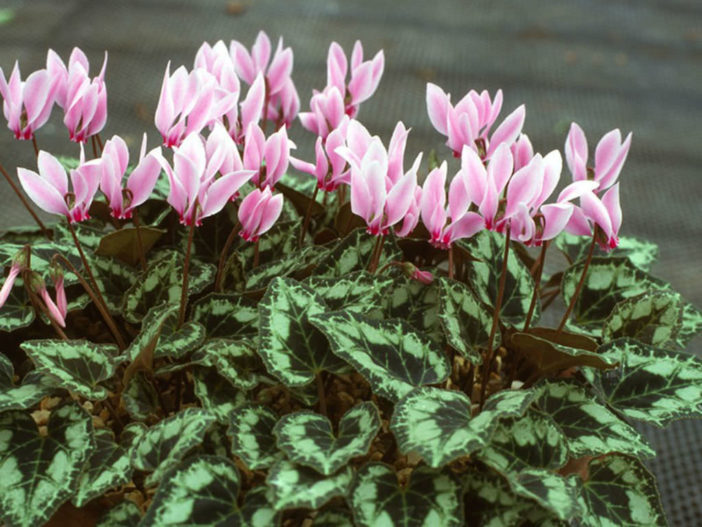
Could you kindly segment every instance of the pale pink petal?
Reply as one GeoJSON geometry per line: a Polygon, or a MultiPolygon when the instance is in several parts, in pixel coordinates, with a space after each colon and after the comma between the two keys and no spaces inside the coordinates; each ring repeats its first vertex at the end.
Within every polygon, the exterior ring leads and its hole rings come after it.
{"type": "Polygon", "coordinates": [[[35,172],[21,168],[17,168],[19,180],[24,190],[33,202],[46,212],[68,216],[69,211],[63,196],[56,188],[49,184],[35,172]]]}
{"type": "Polygon", "coordinates": [[[226,204],[236,193],[243,184],[253,175],[253,171],[240,171],[227,174],[217,179],[208,187],[203,200],[200,219],[208,217],[221,211],[226,204]]]}
{"type": "Polygon", "coordinates": [[[287,48],[280,53],[275,55],[268,70],[267,77],[269,87],[270,95],[273,95],[279,92],[285,84],[287,78],[289,78],[293,68],[293,53],[291,49],[287,48]]]}
{"type": "MultiPolygon", "coordinates": [[[[510,147],[506,144],[501,144],[495,151],[487,167],[487,179],[493,182],[497,193],[501,194],[511,177],[513,172],[514,162],[510,147]]],[[[480,161],[477,157],[472,159],[474,164],[480,161]]]]}
{"type": "Polygon", "coordinates": [[[278,194],[269,199],[266,204],[261,217],[259,226],[257,230],[257,235],[260,236],[269,230],[277,220],[282,212],[283,202],[283,194],[278,194]]]}
{"type": "Polygon", "coordinates": [[[589,192],[582,195],[580,198],[581,207],[586,217],[598,225],[602,230],[607,238],[610,239],[614,234],[612,223],[608,210],[599,198],[593,192],[589,192]]]}
{"type": "Polygon", "coordinates": [[[258,34],[251,50],[251,55],[256,71],[260,72],[265,70],[269,60],[271,51],[271,44],[270,40],[265,32],[261,30],[258,34]]]}
{"type": "Polygon", "coordinates": [[[417,185],[416,176],[416,171],[410,170],[396,183],[390,191],[387,196],[385,207],[386,219],[382,228],[387,228],[394,225],[404,217],[411,205],[414,198],[414,190],[417,185]]]}
{"type": "Polygon", "coordinates": [[[427,83],[426,98],[427,109],[430,120],[435,129],[440,133],[444,135],[448,135],[447,125],[448,113],[451,107],[450,102],[450,95],[446,94],[439,86],[431,83],[427,83]]]}
{"type": "MultiPolygon", "coordinates": [[[[480,158],[476,152],[466,145],[463,148],[461,155],[461,171],[466,179],[466,186],[471,202],[480,205],[487,191],[488,180],[486,170],[480,158]]],[[[510,173],[507,178],[511,175],[510,173]]]]}
{"type": "Polygon", "coordinates": [[[270,189],[266,188],[264,192],[259,189],[255,189],[244,198],[240,204],[237,213],[239,221],[241,224],[245,239],[249,238],[260,221],[260,215],[263,213],[259,205],[266,195],[266,191],[270,193],[270,189]]]}
{"type": "Polygon", "coordinates": [[[469,238],[471,237],[484,228],[485,224],[483,217],[475,212],[468,212],[454,222],[454,221],[447,227],[445,236],[448,236],[449,244],[451,244],[458,239],[469,238]]]}
{"type": "Polygon", "coordinates": [[[351,96],[351,104],[355,105],[359,104],[369,98],[372,94],[374,90],[373,79],[373,71],[371,62],[366,62],[353,70],[351,79],[348,85],[348,91],[351,96]]]}
{"type": "Polygon", "coordinates": [[[562,158],[560,152],[553,150],[543,158],[543,179],[541,188],[538,195],[531,204],[531,208],[538,208],[552,193],[556,187],[560,178],[562,167],[562,158]]]}
{"type": "Polygon", "coordinates": [[[264,104],[265,94],[265,80],[260,73],[256,77],[248,92],[246,97],[241,104],[241,126],[243,130],[247,130],[249,125],[258,123],[261,119],[264,104]]]}
{"type": "Polygon", "coordinates": [[[423,184],[420,205],[420,212],[422,221],[425,226],[434,239],[438,238],[444,227],[446,222],[446,217],[445,206],[446,202],[445,187],[447,171],[447,166],[445,160],[441,166],[432,170],[427,176],[423,184]]]}
{"type": "MultiPolygon", "coordinates": [[[[25,83],[23,92],[24,102],[27,114],[27,122],[31,124],[37,119],[47,105],[53,105],[53,98],[50,98],[53,84],[51,78],[46,70],[40,70],[30,74],[25,83]]],[[[33,129],[39,128],[36,125],[33,129]]]]}
{"type": "Polygon", "coordinates": [[[61,196],[65,196],[68,192],[68,179],[65,169],[57,159],[46,151],[41,150],[37,158],[37,161],[39,172],[46,181],[48,183],[56,189],[61,196]]]}
{"type": "Polygon", "coordinates": [[[613,234],[617,235],[621,226],[622,220],[622,213],[619,196],[619,184],[617,183],[610,188],[604,195],[601,200],[604,206],[607,211],[611,221],[613,234]]]}
{"type": "Polygon", "coordinates": [[[461,170],[453,178],[449,186],[448,201],[449,216],[452,220],[456,220],[466,213],[472,202],[471,198],[472,196],[468,188],[469,183],[466,174],[461,170]]]}
{"type": "Polygon", "coordinates": [[[582,129],[578,124],[573,122],[571,124],[564,148],[566,158],[566,162],[572,175],[574,181],[586,180],[587,174],[588,146],[586,137],[582,129]]]}
{"type": "Polygon", "coordinates": [[[130,209],[140,205],[148,199],[161,173],[161,166],[155,153],[150,153],[142,159],[130,175],[127,181],[126,188],[132,192],[132,199],[129,207],[130,209]]]}
{"type": "Polygon", "coordinates": [[[526,166],[532,158],[534,154],[532,145],[527,135],[522,133],[517,141],[512,145],[511,149],[514,160],[514,170],[518,170],[524,166],[526,166]]]}
{"type": "Polygon", "coordinates": [[[327,60],[327,85],[336,87],[341,92],[345,92],[345,81],[348,66],[346,57],[343,50],[339,44],[335,42],[332,42],[329,48],[327,60]]]}
{"type": "Polygon", "coordinates": [[[592,234],[591,227],[589,222],[583,211],[580,207],[574,206],[572,214],[565,228],[565,231],[571,234],[582,236],[588,236],[592,234]]]}
{"type": "Polygon", "coordinates": [[[594,191],[599,185],[596,181],[580,180],[567,185],[560,193],[557,199],[558,202],[564,202],[572,200],[581,196],[585,193],[594,191]]]}
{"type": "Polygon", "coordinates": [[[65,327],[65,321],[63,316],[60,310],[51,298],[45,286],[40,292],[40,296],[42,299],[50,315],[59,326],[65,327]]]}
{"type": "Polygon", "coordinates": [[[363,61],[363,48],[362,44],[360,40],[356,40],[353,47],[351,57],[351,65],[350,63],[351,70],[355,69],[360,66],[363,61]]]}
{"type": "Polygon", "coordinates": [[[548,204],[541,207],[540,211],[543,216],[544,225],[543,230],[540,236],[540,240],[544,241],[552,239],[563,231],[568,223],[575,207],[570,203],[556,203],[554,204],[548,204]]]}
{"type": "Polygon", "coordinates": [[[509,147],[515,141],[521,132],[525,118],[525,106],[521,105],[508,116],[504,120],[491,136],[487,151],[487,157],[490,158],[500,144],[505,144],[509,147]]]}
{"type": "Polygon", "coordinates": [[[354,214],[360,216],[368,223],[372,217],[372,199],[369,187],[363,175],[357,170],[351,170],[350,184],[351,190],[350,197],[351,209],[354,214]]]}
{"type": "Polygon", "coordinates": [[[543,173],[543,160],[538,153],[528,165],[524,167],[515,173],[510,180],[507,188],[505,217],[509,217],[518,212],[520,206],[524,206],[528,207],[541,187],[541,177],[543,173]]]}
{"type": "Polygon", "coordinates": [[[12,264],[10,271],[3,284],[2,288],[0,288],[0,308],[4,305],[8,298],[18,275],[21,270],[20,266],[12,264]]]}
{"type": "Polygon", "coordinates": [[[620,173],[622,167],[627,157],[631,142],[632,133],[629,133],[622,144],[618,147],[610,165],[607,168],[596,165],[595,170],[595,180],[600,182],[600,189],[605,189],[610,187],[617,179],[620,173]]]}

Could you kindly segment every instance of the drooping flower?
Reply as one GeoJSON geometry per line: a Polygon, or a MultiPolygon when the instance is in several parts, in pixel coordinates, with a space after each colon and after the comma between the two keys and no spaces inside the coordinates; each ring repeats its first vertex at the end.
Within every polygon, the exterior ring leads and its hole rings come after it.
{"type": "Polygon", "coordinates": [[[238,210],[238,218],[241,224],[242,228],[239,234],[244,240],[251,242],[257,241],[259,237],[270,229],[274,224],[282,212],[283,202],[283,196],[280,194],[273,196],[270,187],[265,187],[263,190],[256,188],[242,200],[238,210]]]}
{"type": "Polygon", "coordinates": [[[328,86],[321,92],[315,93],[310,100],[310,112],[300,112],[299,118],[303,127],[311,132],[324,139],[329,135],[331,131],[339,127],[344,118],[348,119],[345,110],[343,96],[336,86],[328,86]]]}
{"type": "Polygon", "coordinates": [[[53,283],[56,294],[56,306],[63,320],[67,315],[67,301],[64,284],[64,274],[62,268],[54,262],[52,262],[49,273],[53,283]]]}
{"type": "Polygon", "coordinates": [[[619,183],[615,183],[604,194],[600,199],[592,190],[584,191],[580,196],[580,207],[573,207],[573,211],[565,230],[575,235],[589,236],[593,234],[593,227],[598,226],[601,237],[597,239],[604,250],[610,250],[616,248],[619,243],[618,235],[622,222],[622,212],[619,197],[619,183]]]}
{"type": "Polygon", "coordinates": [[[24,81],[22,81],[18,64],[17,61],[8,80],[0,67],[0,93],[3,98],[3,109],[4,115],[8,122],[8,127],[14,134],[17,139],[25,140],[32,139],[36,131],[48,121],[59,86],[59,80],[54,77],[45,69],[34,72],[24,81]]]}
{"type": "Polygon", "coordinates": [[[289,162],[289,151],[296,146],[287,136],[287,129],[283,127],[266,138],[260,127],[256,124],[252,123],[247,131],[243,157],[243,164],[246,169],[255,171],[252,181],[261,188],[266,187],[273,188],[287,170],[289,162]]]}
{"type": "Polygon", "coordinates": [[[0,288],[0,308],[4,305],[7,300],[18,275],[24,270],[27,269],[27,264],[29,256],[29,246],[25,246],[16,253],[13,258],[10,270],[3,284],[2,288],[0,288]]]}
{"type": "Polygon", "coordinates": [[[49,316],[61,327],[65,327],[65,316],[51,297],[48,291],[45,283],[42,277],[37,272],[29,272],[28,283],[30,290],[38,296],[44,304],[49,316]]]}
{"type": "Polygon", "coordinates": [[[339,126],[328,134],[325,141],[320,135],[315,144],[315,164],[298,159],[291,156],[290,163],[296,169],[316,177],[319,188],[327,192],[334,192],[341,183],[349,183],[349,173],[345,159],[336,152],[337,148],[343,146],[346,140],[346,131],[348,127],[349,120],[346,116],[339,126]]]}
{"type": "Polygon", "coordinates": [[[25,192],[39,207],[47,212],[65,216],[70,223],[83,221],[89,218],[89,209],[100,184],[101,173],[100,160],[85,162],[82,144],[79,166],[75,169],[70,170],[70,188],[66,171],[59,161],[52,155],[44,151],[40,151],[37,158],[39,173],[23,168],[18,168],[18,177],[25,192]]]}
{"type": "Polygon", "coordinates": [[[159,160],[161,153],[160,147],[156,147],[146,155],[146,135],[144,133],[138,164],[132,171],[123,188],[123,178],[127,168],[129,159],[129,152],[126,144],[122,138],[116,135],[106,142],[101,157],[101,164],[102,172],[100,182],[100,188],[107,198],[114,217],[121,219],[131,218],[133,210],[147,200],[153,190],[161,171],[161,166],[159,160]]]}
{"type": "Polygon", "coordinates": [[[351,118],[357,114],[360,104],[370,98],[376,90],[382,76],[384,68],[384,54],[381,49],[371,60],[363,61],[363,45],[357,40],[354,44],[351,56],[349,81],[347,85],[346,79],[349,72],[349,64],[342,48],[338,43],[332,42],[329,49],[327,61],[327,88],[335,87],[342,96],[345,106],[344,110],[351,118]]]}

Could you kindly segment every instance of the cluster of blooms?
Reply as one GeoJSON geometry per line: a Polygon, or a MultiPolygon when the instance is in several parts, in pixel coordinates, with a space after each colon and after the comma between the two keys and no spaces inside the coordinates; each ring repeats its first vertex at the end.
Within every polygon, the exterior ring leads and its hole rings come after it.
{"type": "MultiPolygon", "coordinates": [[[[447,188],[447,162],[430,170],[419,184],[422,153],[405,172],[404,155],[409,130],[399,121],[387,146],[355,119],[361,104],[375,92],[385,65],[382,51],[364,62],[362,44],[356,41],[349,61],[337,42],[330,45],[327,61],[327,86],[310,97],[309,110],[299,114],[301,125],[316,136],[314,163],[290,156],[294,146],[285,129],[298,117],[300,100],[292,80],[293,54],[280,39],[273,55],[270,39],[261,31],[250,52],[240,42],[203,44],[196,54],[193,69],[167,67],[154,120],[166,148],[172,149],[172,164],[157,147],[146,154],[145,137],[137,165],[123,183],[130,157],[125,141],[117,136],[106,142],[100,157],[85,162],[82,147],[79,166],[68,175],[57,159],[44,151],[37,154],[38,173],[20,167],[17,174],[25,191],[40,208],[75,222],[85,220],[98,187],[103,192],[115,218],[126,219],[150,196],[162,169],[170,182],[168,201],[186,226],[199,226],[203,219],[220,211],[228,201],[238,199],[240,188],[249,181],[256,187],[237,206],[242,238],[254,242],[274,224],[282,211],[283,197],[272,192],[289,165],[316,178],[318,188],[327,193],[348,185],[352,212],[365,220],[369,234],[410,236],[421,220],[434,246],[448,250],[456,240],[470,237],[483,229],[505,232],[526,245],[539,245],[565,230],[580,235],[601,234],[599,241],[606,249],[617,246],[621,217],[617,180],[630,146],[631,133],[623,141],[619,129],[607,133],[597,144],[594,169],[587,167],[588,147],[584,132],[573,122],[565,143],[565,158],[573,178],[553,203],[546,203],[558,184],[564,163],[558,150],[544,155],[534,152],[529,138],[522,132],[526,109],[520,105],[491,132],[502,108],[503,94],[471,91],[453,106],[450,95],[434,84],[427,84],[426,101],[430,120],[461,164],[447,188]],[[265,128],[270,121],[276,129],[266,137],[265,128]]],[[[8,83],[0,74],[0,87],[8,124],[18,138],[28,139],[47,120],[54,101],[63,108],[72,140],[80,142],[102,130],[106,117],[105,63],[99,76],[90,80],[86,56],[76,48],[67,66],[50,50],[46,69],[33,73],[23,84],[16,66],[8,83]]],[[[0,306],[8,293],[7,282],[0,295],[0,306]]],[[[21,269],[13,266],[8,283],[21,269]]]]}

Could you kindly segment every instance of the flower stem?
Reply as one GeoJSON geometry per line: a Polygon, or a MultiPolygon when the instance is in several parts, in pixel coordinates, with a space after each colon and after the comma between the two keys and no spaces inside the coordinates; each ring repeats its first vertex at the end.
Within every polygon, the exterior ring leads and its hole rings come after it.
{"type": "Polygon", "coordinates": [[[78,237],[72,224],[69,220],[68,222],[68,228],[73,237],[74,243],[78,250],[84,267],[89,279],[91,285],[94,290],[96,296],[99,300],[102,306],[106,307],[106,304],[97,284],[78,237]]]}
{"type": "Polygon", "coordinates": [[[178,323],[178,329],[184,324],[187,301],[188,294],[187,294],[191,253],[196,221],[196,214],[198,206],[196,203],[193,211],[187,245],[183,271],[183,276],[179,314],[178,323]]]}
{"type": "Polygon", "coordinates": [[[377,269],[382,251],[383,240],[384,236],[381,234],[377,236],[376,243],[372,252],[371,259],[369,263],[368,272],[375,273],[377,269]]]}
{"type": "Polygon", "coordinates": [[[101,154],[103,150],[103,144],[100,137],[99,133],[96,133],[95,136],[94,136],[99,147],[101,154]]]}
{"type": "Polygon", "coordinates": [[[26,209],[32,217],[39,227],[46,238],[50,240],[51,238],[51,234],[43,223],[34,211],[15,183],[1,164],[0,165],[0,171],[3,175],[10,186],[23,204],[26,209]]]}
{"type": "Polygon", "coordinates": [[[98,156],[96,142],[94,134],[92,137],[91,135],[91,143],[93,154],[94,159],[96,159],[100,156],[98,156]]]}
{"type": "MultiPolygon", "coordinates": [[[[299,247],[302,247],[307,231],[310,222],[312,209],[313,205],[316,201],[317,195],[319,190],[319,186],[315,185],[312,197],[307,208],[299,239],[299,247]]],[[[325,197],[326,199],[326,192],[325,197]]]]}
{"type": "Polygon", "coordinates": [[[214,288],[215,292],[221,292],[224,270],[230,248],[236,238],[237,232],[240,226],[240,222],[237,222],[230,232],[221,251],[219,260],[214,288]]]}
{"type": "Polygon", "coordinates": [[[454,261],[453,246],[449,246],[448,251],[448,278],[453,280],[454,276],[454,261]]]}
{"type": "Polygon", "coordinates": [[[490,373],[493,365],[495,354],[493,348],[494,339],[499,321],[499,315],[502,305],[506,280],[508,256],[509,256],[510,238],[510,229],[508,225],[506,232],[505,247],[496,302],[494,307],[493,318],[487,349],[483,371],[479,406],[482,409],[484,402],[490,373]]]}
{"type": "Polygon", "coordinates": [[[133,210],[133,221],[136,231],[136,235],[137,239],[138,249],[140,264],[142,271],[146,271],[147,267],[146,263],[144,247],[142,237],[141,229],[141,225],[139,219],[137,210],[133,210]]]}
{"type": "Polygon", "coordinates": [[[581,276],[567,309],[562,318],[557,330],[557,334],[560,334],[565,324],[573,309],[582,289],[593,254],[597,239],[598,227],[596,226],[593,232],[592,241],[586,258],[581,276]]]}
{"type": "Polygon", "coordinates": [[[322,377],[322,372],[318,372],[316,376],[316,381],[318,397],[319,407],[319,413],[325,416],[327,415],[327,407],[324,387],[324,383],[322,377]]]}
{"type": "Polygon", "coordinates": [[[33,147],[35,152],[35,156],[38,157],[39,153],[39,149],[38,144],[36,139],[36,135],[33,135],[32,138],[33,147]]]}
{"type": "Polygon", "coordinates": [[[254,257],[252,269],[258,267],[260,258],[260,239],[257,239],[254,243],[254,257]]]}
{"type": "Polygon", "coordinates": [[[536,303],[537,297],[539,293],[545,260],[546,252],[550,243],[550,240],[544,242],[542,246],[538,262],[537,261],[538,266],[536,270],[534,291],[532,296],[530,305],[523,330],[525,333],[528,329],[532,318],[536,303]]]}

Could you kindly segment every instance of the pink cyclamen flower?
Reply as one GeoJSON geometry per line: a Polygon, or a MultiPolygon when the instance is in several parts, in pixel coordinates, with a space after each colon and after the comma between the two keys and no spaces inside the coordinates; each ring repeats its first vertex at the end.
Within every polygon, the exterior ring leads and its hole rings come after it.
{"type": "Polygon", "coordinates": [[[275,184],[281,179],[288,167],[290,150],[295,147],[294,143],[288,139],[286,128],[283,127],[266,138],[258,124],[251,123],[247,132],[243,156],[244,168],[255,171],[252,181],[261,188],[266,187],[274,188],[275,184]]]}
{"type": "Polygon", "coordinates": [[[381,49],[371,60],[363,61],[363,48],[360,41],[356,41],[351,54],[350,72],[348,85],[346,81],[349,65],[345,53],[338,43],[332,42],[329,49],[327,61],[327,87],[335,87],[342,96],[345,103],[345,111],[351,118],[357,114],[360,104],[372,96],[377,88],[384,69],[384,54],[381,49]]]}
{"type": "Polygon", "coordinates": [[[50,270],[50,274],[56,294],[56,307],[64,320],[67,315],[67,301],[64,284],[64,276],[63,271],[59,265],[52,263],[50,270]]]}
{"type": "Polygon", "coordinates": [[[578,124],[572,122],[566,141],[564,150],[567,163],[574,181],[592,179],[598,183],[598,191],[602,191],[610,187],[616,182],[628,154],[631,142],[631,133],[622,141],[620,129],[615,129],[610,131],[603,136],[598,143],[595,153],[595,164],[592,174],[588,175],[588,146],[586,136],[578,124]]]}
{"type": "Polygon", "coordinates": [[[282,211],[283,203],[283,196],[280,194],[273,196],[270,187],[262,189],[255,189],[242,200],[238,210],[238,218],[242,226],[242,228],[239,234],[244,240],[251,242],[257,241],[259,237],[270,229],[277,220],[282,211]]]}
{"type": "Polygon", "coordinates": [[[31,272],[28,280],[28,284],[31,290],[40,297],[45,306],[50,317],[61,327],[65,327],[65,316],[51,297],[48,291],[45,283],[42,277],[37,272],[31,272]]]}
{"type": "Polygon", "coordinates": [[[198,68],[189,73],[182,65],[171,75],[169,61],[164,77],[159,101],[155,115],[155,123],[164,140],[164,145],[168,147],[179,146],[186,136],[199,133],[205,126],[209,125],[231,110],[237,101],[238,93],[230,93],[220,87],[215,77],[204,69],[198,68]]]}
{"type": "Polygon", "coordinates": [[[426,101],[429,117],[436,130],[447,137],[447,146],[453,150],[455,156],[459,157],[464,146],[468,146],[476,151],[482,159],[490,159],[499,146],[503,143],[510,147],[520,134],[525,118],[525,109],[523,104],[507,116],[493,133],[489,133],[501,109],[502,103],[502,93],[499,89],[493,101],[485,90],[480,94],[472,90],[461,99],[455,106],[451,105],[450,96],[435,84],[427,83],[426,101]]]}
{"type": "Polygon", "coordinates": [[[19,262],[13,261],[11,266],[10,271],[3,284],[2,288],[0,288],[0,307],[2,307],[7,300],[18,275],[23,270],[23,266],[19,262]]]}
{"type": "Polygon", "coordinates": [[[319,188],[327,192],[333,192],[342,183],[349,183],[349,173],[345,159],[336,152],[336,148],[344,146],[346,139],[346,131],[350,120],[346,116],[339,126],[328,134],[325,141],[320,135],[315,144],[315,165],[290,156],[290,162],[296,169],[316,177],[319,188]]]}
{"type": "Polygon", "coordinates": [[[617,247],[619,243],[618,235],[622,222],[622,213],[619,196],[619,183],[616,183],[607,190],[600,199],[592,190],[584,191],[580,196],[580,207],[573,207],[573,211],[565,230],[575,235],[592,235],[594,226],[598,226],[603,237],[599,239],[601,247],[606,251],[617,247]]]}
{"type": "Polygon", "coordinates": [[[0,67],[0,93],[3,98],[3,111],[8,123],[8,128],[13,131],[16,138],[24,140],[32,139],[35,131],[45,124],[49,118],[59,86],[59,80],[54,77],[45,69],[34,72],[24,81],[21,80],[19,67],[16,61],[8,81],[0,67]]]}
{"type": "Polygon", "coordinates": [[[339,127],[344,118],[349,119],[345,112],[343,96],[336,86],[328,86],[324,91],[315,93],[310,100],[310,112],[301,112],[298,116],[303,127],[313,133],[325,139],[331,131],[339,127]]]}
{"type": "Polygon", "coordinates": [[[445,160],[441,166],[432,170],[427,177],[422,188],[421,201],[421,217],[423,222],[430,234],[430,243],[439,248],[446,249],[450,248],[455,241],[462,238],[469,238],[484,228],[484,222],[482,216],[468,210],[471,204],[471,197],[467,187],[469,183],[464,172],[460,171],[454,178],[451,183],[448,196],[448,207],[446,207],[446,193],[445,189],[447,173],[447,166],[445,160]]]}
{"type": "Polygon", "coordinates": [[[114,217],[121,219],[131,218],[133,210],[147,200],[153,190],[161,171],[161,166],[159,160],[161,153],[160,147],[156,147],[146,155],[146,135],[144,133],[138,164],[131,172],[124,187],[122,186],[123,178],[129,162],[129,152],[126,144],[122,138],[116,135],[105,143],[100,164],[102,171],[100,183],[100,188],[107,198],[114,217]]]}
{"type": "Polygon", "coordinates": [[[200,134],[190,134],[174,152],[173,168],[160,156],[159,160],[169,179],[170,189],[167,201],[179,213],[180,222],[185,225],[201,225],[203,219],[218,212],[255,173],[250,170],[238,170],[222,173],[222,171],[231,168],[231,158],[228,158],[228,152],[232,147],[233,141],[221,124],[217,124],[207,140],[207,146],[200,134]]]}
{"type": "Polygon", "coordinates": [[[79,166],[75,169],[70,170],[70,188],[66,171],[59,161],[52,155],[44,151],[40,151],[37,160],[39,173],[23,168],[18,168],[18,174],[21,185],[29,197],[42,209],[49,213],[63,215],[72,223],[89,219],[89,209],[100,184],[101,169],[99,160],[93,160],[85,163],[82,145],[79,166]]]}

